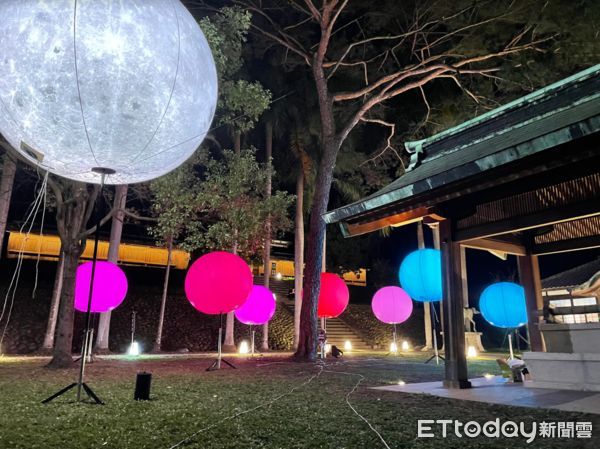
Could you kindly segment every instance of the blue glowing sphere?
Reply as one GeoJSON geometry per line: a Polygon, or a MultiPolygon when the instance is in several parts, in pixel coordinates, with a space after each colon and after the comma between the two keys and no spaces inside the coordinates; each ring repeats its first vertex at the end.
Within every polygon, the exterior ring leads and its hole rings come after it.
{"type": "Polygon", "coordinates": [[[479,305],[481,313],[486,320],[492,325],[503,328],[517,328],[527,323],[527,314],[525,296],[523,287],[517,284],[509,282],[499,282],[491,285],[486,288],[481,295],[479,305]]]}
{"type": "Polygon", "coordinates": [[[442,282],[441,251],[434,249],[420,249],[407,255],[400,266],[399,275],[400,282],[402,287],[414,300],[422,302],[433,302],[442,300],[442,282]]]}

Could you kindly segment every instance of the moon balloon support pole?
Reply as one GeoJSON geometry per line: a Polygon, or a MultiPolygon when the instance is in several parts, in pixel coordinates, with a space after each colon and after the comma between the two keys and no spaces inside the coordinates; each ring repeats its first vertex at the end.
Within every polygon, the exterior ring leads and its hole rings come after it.
{"type": "Polygon", "coordinates": [[[438,344],[437,339],[437,332],[436,323],[438,320],[436,311],[435,307],[431,301],[430,306],[432,310],[432,314],[434,318],[432,321],[434,350],[434,354],[428,359],[427,359],[425,363],[428,363],[435,358],[436,365],[440,365],[439,364],[440,359],[445,361],[444,357],[439,354],[438,344]]]}
{"type": "Polygon", "coordinates": [[[221,361],[233,369],[237,369],[234,365],[222,357],[222,345],[223,323],[223,313],[219,313],[219,328],[218,335],[217,354],[217,358],[212,365],[207,368],[206,367],[206,371],[212,371],[221,369],[221,361]]]}
{"type": "Polygon", "coordinates": [[[100,187],[96,205],[96,223],[90,282],[86,315],[86,325],[84,335],[82,355],[79,361],[80,363],[79,373],[77,382],[71,384],[56,393],[48,398],[42,401],[43,404],[48,403],[77,386],[77,402],[81,402],[82,396],[82,390],[93,400],[95,404],[101,405],[105,404],[84,381],[85,369],[88,353],[88,346],[91,346],[92,331],[91,326],[91,315],[92,301],[94,290],[94,283],[98,252],[101,220],[100,211],[98,205],[102,196],[104,187],[105,177],[116,172],[108,168],[97,167],[92,169],[96,173],[101,175],[100,187]]]}

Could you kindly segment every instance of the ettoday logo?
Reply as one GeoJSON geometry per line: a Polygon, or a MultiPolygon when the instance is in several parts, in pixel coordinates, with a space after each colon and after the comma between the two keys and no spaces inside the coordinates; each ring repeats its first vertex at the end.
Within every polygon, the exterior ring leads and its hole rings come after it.
{"type": "Polygon", "coordinates": [[[592,422],[533,422],[529,423],[509,421],[502,421],[498,418],[482,424],[476,421],[463,422],[458,420],[445,419],[439,420],[418,420],[417,438],[446,438],[450,435],[460,438],[474,438],[483,436],[489,438],[523,438],[528,443],[533,442],[537,437],[544,438],[591,438],[592,432],[592,422]]]}

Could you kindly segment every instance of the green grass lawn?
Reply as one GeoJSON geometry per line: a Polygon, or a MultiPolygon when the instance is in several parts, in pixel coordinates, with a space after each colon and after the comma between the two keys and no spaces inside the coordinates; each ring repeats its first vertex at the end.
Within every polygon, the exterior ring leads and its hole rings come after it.
{"type": "MultiPolygon", "coordinates": [[[[169,358],[143,357],[137,360],[114,359],[98,361],[88,366],[86,381],[107,404],[102,406],[71,402],[75,397],[74,391],[50,404],[42,405],[40,401],[77,378],[77,365],[69,370],[56,371],[45,369],[43,359],[0,358],[0,448],[118,448],[168,448],[189,437],[179,448],[383,448],[383,444],[374,432],[348,406],[346,398],[363,375],[364,379],[349,397],[350,404],[376,428],[391,448],[510,447],[600,447],[597,440],[537,440],[530,445],[521,439],[469,439],[447,438],[417,439],[417,419],[453,419],[485,421],[496,418],[527,422],[535,421],[595,421],[594,416],[528,408],[498,406],[417,395],[371,390],[367,387],[392,383],[438,380],[443,376],[443,365],[423,364],[424,355],[385,357],[373,354],[347,356],[342,362],[328,359],[323,371],[315,364],[289,362],[286,357],[274,355],[258,360],[234,357],[238,370],[204,371],[211,361],[202,357],[169,358]],[[152,373],[152,401],[136,402],[132,399],[136,372],[144,370],[152,373]],[[234,414],[257,408],[233,418],[234,414]]],[[[486,372],[499,373],[492,358],[470,362],[470,375],[477,376],[486,372]]],[[[596,419],[594,433],[600,432],[596,419]]]]}

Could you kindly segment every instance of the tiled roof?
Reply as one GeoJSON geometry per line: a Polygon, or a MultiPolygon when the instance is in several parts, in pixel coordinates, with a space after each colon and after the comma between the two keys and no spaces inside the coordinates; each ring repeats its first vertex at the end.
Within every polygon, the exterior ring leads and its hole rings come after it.
{"type": "Polygon", "coordinates": [[[600,257],[598,259],[562,272],[548,277],[542,280],[542,289],[549,289],[570,288],[578,286],[586,282],[595,274],[600,271],[600,257]]]}

